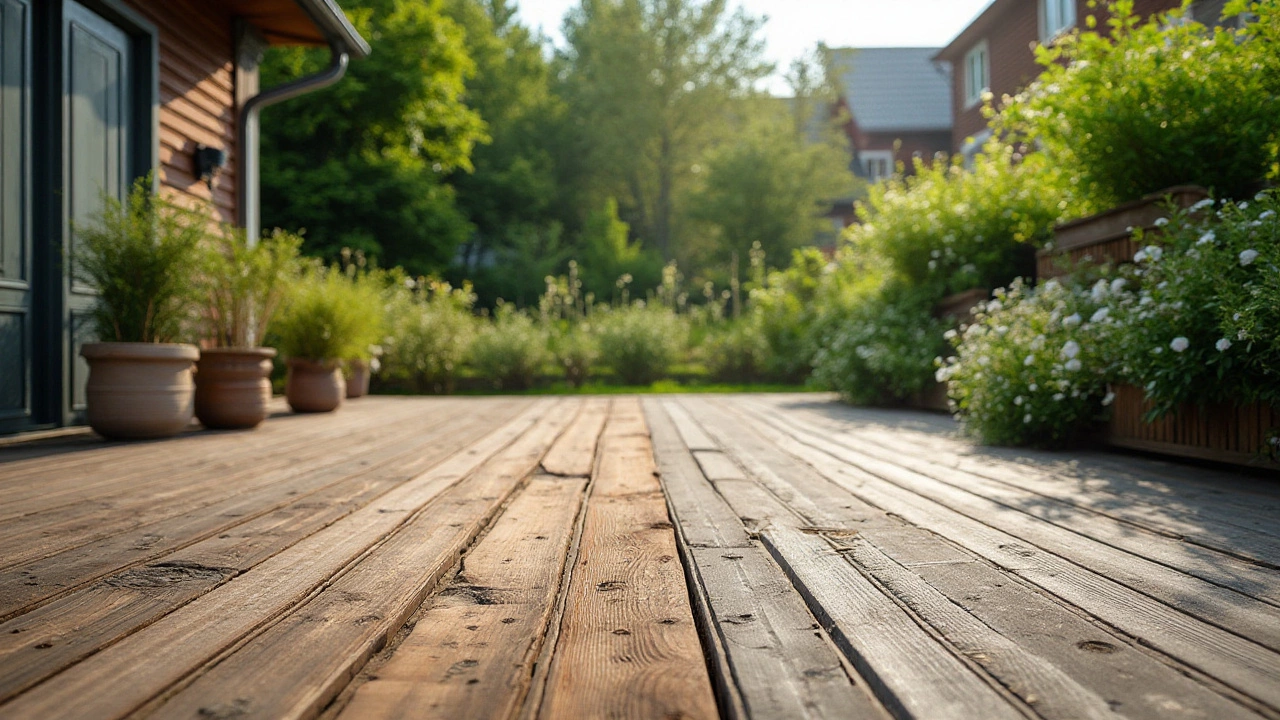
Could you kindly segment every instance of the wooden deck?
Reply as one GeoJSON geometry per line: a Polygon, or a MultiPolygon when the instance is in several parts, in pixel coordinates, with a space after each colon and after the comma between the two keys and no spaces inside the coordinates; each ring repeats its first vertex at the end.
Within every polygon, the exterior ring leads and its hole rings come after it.
{"type": "Polygon", "coordinates": [[[0,448],[0,718],[51,718],[583,718],[1195,718],[1280,717],[1280,483],[1120,455],[1043,453],[976,448],[957,438],[950,419],[921,413],[854,410],[813,394],[626,398],[365,398],[327,416],[276,416],[254,433],[193,432],[162,443],[111,444],[77,436],[0,448]]]}

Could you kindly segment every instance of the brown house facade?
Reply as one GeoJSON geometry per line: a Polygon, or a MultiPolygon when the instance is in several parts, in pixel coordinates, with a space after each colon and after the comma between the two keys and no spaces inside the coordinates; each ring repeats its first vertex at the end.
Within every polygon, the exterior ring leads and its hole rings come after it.
{"type": "Polygon", "coordinates": [[[76,281],[65,260],[75,248],[75,227],[100,211],[102,194],[122,198],[134,180],[153,171],[160,191],[177,198],[209,202],[219,221],[245,220],[245,151],[257,153],[245,140],[243,113],[257,94],[257,64],[267,44],[329,45],[337,58],[361,57],[370,50],[332,0],[0,0],[0,307],[0,433],[78,423],[84,407],[85,366],[78,350],[89,338],[86,316],[95,292],[76,281]]]}
{"type": "MultiPolygon", "coordinates": [[[[951,94],[954,119],[950,148],[954,152],[970,155],[978,150],[988,134],[985,119],[982,115],[982,96],[987,91],[997,98],[1019,92],[1040,74],[1041,68],[1035,59],[1035,47],[1077,27],[1082,27],[1090,13],[1098,17],[1100,28],[1105,18],[1101,11],[1089,8],[1085,0],[994,0],[944,48],[936,54],[935,59],[951,68],[952,87],[951,94]]],[[[1143,17],[1181,7],[1181,0],[1134,0],[1134,11],[1143,17]]],[[[1192,5],[1192,13],[1196,20],[1214,22],[1220,16],[1225,0],[1203,0],[1192,5]]]]}

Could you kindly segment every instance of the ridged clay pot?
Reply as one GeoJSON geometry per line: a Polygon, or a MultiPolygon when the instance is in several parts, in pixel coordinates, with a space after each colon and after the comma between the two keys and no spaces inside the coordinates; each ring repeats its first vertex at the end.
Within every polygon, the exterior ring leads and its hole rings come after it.
{"type": "Polygon", "coordinates": [[[197,363],[195,401],[195,415],[205,427],[213,429],[244,429],[256,427],[267,417],[271,398],[271,384],[269,379],[276,350],[272,348],[220,348],[203,350],[197,363]]]}
{"type": "Polygon", "coordinates": [[[188,427],[194,414],[194,388],[192,368],[201,353],[193,344],[107,343],[87,343],[80,351],[90,367],[86,390],[88,422],[91,428],[105,437],[116,439],[146,439],[173,436],[188,427]]]}
{"type": "Polygon", "coordinates": [[[346,381],[346,398],[350,399],[362,397],[368,394],[371,374],[369,361],[360,359],[348,360],[349,377],[346,381]]]}
{"type": "Polygon", "coordinates": [[[346,393],[346,385],[342,374],[340,362],[334,361],[315,361],[298,358],[291,358],[287,361],[288,371],[286,382],[286,398],[290,406],[296,412],[305,413],[333,411],[340,405],[346,393]]]}

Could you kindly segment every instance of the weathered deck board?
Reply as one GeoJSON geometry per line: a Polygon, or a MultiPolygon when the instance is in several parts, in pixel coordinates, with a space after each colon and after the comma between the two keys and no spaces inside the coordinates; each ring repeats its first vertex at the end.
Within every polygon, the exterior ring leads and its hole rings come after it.
{"type": "Polygon", "coordinates": [[[538,716],[547,719],[649,717],[714,718],[718,713],[688,599],[684,577],[652,457],[638,401],[618,400],[606,425],[600,448],[601,456],[586,513],[578,559],[573,566],[566,607],[538,716]]]}

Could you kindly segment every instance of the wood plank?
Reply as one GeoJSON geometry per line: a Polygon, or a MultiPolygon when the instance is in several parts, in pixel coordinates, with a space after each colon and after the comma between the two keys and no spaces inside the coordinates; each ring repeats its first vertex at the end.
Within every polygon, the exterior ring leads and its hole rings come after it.
{"type": "MultiPolygon", "coordinates": [[[[234,528],[157,557],[156,561],[144,566],[134,565],[80,591],[0,625],[0,701],[11,696],[172,611],[345,516],[472,443],[499,424],[491,413],[477,414],[477,422],[452,424],[446,437],[424,435],[412,449],[391,461],[374,463],[314,493],[295,495],[292,503],[237,524],[234,528]]],[[[134,552],[153,552],[152,547],[134,552]]]]}
{"type": "MultiPolygon", "coordinates": [[[[694,623],[682,569],[652,457],[648,452],[648,461],[625,463],[626,473],[601,473],[595,481],[586,511],[579,555],[572,572],[566,608],[538,714],[540,718],[677,717],[693,719],[718,717],[715,700],[694,623]]],[[[604,433],[604,442],[640,448],[648,445],[647,437],[635,434],[635,427],[643,427],[643,417],[636,399],[616,400],[604,433]]]]}
{"type": "Polygon", "coordinates": [[[961,658],[951,647],[923,629],[914,616],[903,609],[845,561],[821,536],[798,529],[805,522],[758,484],[751,481],[729,480],[716,485],[740,516],[757,518],[762,524],[760,535],[774,560],[782,567],[813,613],[861,676],[867,679],[880,702],[898,717],[931,718],[1023,718],[1022,709],[995,689],[980,667],[961,658]]]}
{"type": "MultiPolygon", "coordinates": [[[[1089,693],[1102,697],[1127,716],[1152,718],[1238,716],[1248,711],[1145,652],[1130,648],[1130,638],[1118,636],[1082,619],[1079,614],[1051,601],[1015,577],[997,570],[928,531],[898,521],[869,506],[851,507],[849,502],[824,492],[816,504],[802,497],[787,505],[807,508],[799,513],[811,523],[858,528],[856,534],[840,533],[827,539],[834,544],[866,543],[899,566],[909,569],[952,602],[1024,650],[1057,666],[1089,693]],[[883,521],[868,517],[868,512],[881,513],[883,521]]],[[[716,414],[713,403],[699,403],[693,413],[719,442],[732,436],[734,456],[757,478],[774,485],[787,480],[822,492],[820,484],[806,477],[815,470],[779,454],[774,446],[758,444],[760,436],[735,419],[752,416],[746,413],[716,414]]],[[[1006,687],[1044,714],[1042,683],[1029,682],[1016,664],[986,662],[986,666],[1006,687]]],[[[925,604],[914,609],[950,641],[945,623],[923,611],[932,605],[925,604]]],[[[970,655],[989,661],[993,654],[979,649],[970,655]]],[[[1064,705],[1070,718],[1072,703],[1057,703],[1060,711],[1064,705]]],[[[892,577],[876,577],[888,588],[892,577]]],[[[872,571],[884,564],[882,560],[868,567],[872,571]]]]}
{"type": "Polygon", "coordinates": [[[706,478],[712,481],[738,479],[746,479],[744,472],[730,457],[720,451],[695,451],[694,456],[706,478]]]}
{"type": "Polygon", "coordinates": [[[203,716],[220,708],[234,707],[245,718],[312,718],[340,692],[371,656],[385,646],[467,548],[513,494],[535,470],[550,446],[572,420],[581,401],[570,401],[568,411],[549,414],[469,476],[444,492],[422,511],[416,511],[421,502],[406,503],[413,511],[407,521],[308,600],[252,639],[239,645],[229,657],[191,680],[187,686],[163,701],[149,716],[156,718],[187,718],[203,716]]]}
{"type": "Polygon", "coordinates": [[[255,567],[249,572],[73,666],[0,707],[0,715],[15,718],[45,718],[57,715],[105,718],[123,717],[183,680],[190,673],[296,606],[384,537],[410,519],[443,490],[470,476],[484,463],[530,431],[541,418],[556,412],[556,402],[536,403],[532,409],[430,471],[384,495],[379,502],[367,506],[255,567]],[[130,683],[116,681],[127,673],[130,683]]]}
{"type": "Polygon", "coordinates": [[[543,470],[549,474],[567,477],[590,477],[595,459],[595,449],[608,412],[610,401],[606,398],[587,399],[583,408],[575,421],[552,447],[543,459],[543,470]]]}
{"type": "Polygon", "coordinates": [[[745,709],[743,717],[788,719],[795,718],[889,718],[889,714],[861,679],[851,680],[840,657],[781,570],[759,548],[691,548],[691,553],[717,632],[726,648],[728,680],[738,685],[745,709]]]}
{"type": "Polygon", "coordinates": [[[678,431],[685,445],[692,451],[717,450],[718,446],[689,415],[685,408],[675,401],[663,402],[664,408],[678,431]]]}
{"type": "Polygon", "coordinates": [[[542,476],[534,478],[497,520],[491,530],[464,556],[465,568],[425,610],[406,639],[370,681],[360,686],[338,717],[356,720],[387,718],[510,718],[525,696],[556,599],[585,486],[585,479],[542,476]]]}
{"type": "Polygon", "coordinates": [[[648,397],[643,404],[652,436],[651,441],[656,455],[662,484],[674,521],[678,525],[682,543],[694,547],[748,547],[750,543],[747,534],[733,511],[705,481],[697,464],[682,440],[666,411],[668,404],[648,397]]]}
{"type": "Polygon", "coordinates": [[[1196,602],[1194,594],[1174,600],[1174,608],[1109,578],[1078,566],[1045,549],[1033,547],[1021,538],[988,526],[944,505],[888,482],[780,433],[778,443],[854,494],[914,524],[940,534],[1140,641],[1274,709],[1280,701],[1280,685],[1274,682],[1280,675],[1280,656],[1258,644],[1175,609],[1180,602],[1196,602]]]}

